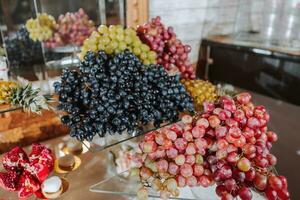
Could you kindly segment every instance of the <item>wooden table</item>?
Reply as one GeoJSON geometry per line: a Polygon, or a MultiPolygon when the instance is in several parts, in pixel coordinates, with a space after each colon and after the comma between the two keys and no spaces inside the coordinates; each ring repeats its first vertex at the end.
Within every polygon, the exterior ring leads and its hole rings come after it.
{"type": "MultiPolygon", "coordinates": [[[[255,104],[264,104],[269,111],[271,116],[270,129],[278,133],[279,137],[279,141],[273,146],[272,151],[277,157],[278,159],[277,169],[280,174],[287,176],[289,183],[289,189],[293,200],[300,199],[299,183],[300,177],[300,173],[296,170],[300,170],[300,120],[300,107],[272,99],[271,98],[256,94],[254,97],[255,104]]],[[[107,172],[110,167],[109,163],[108,154],[109,149],[96,153],[88,152],[80,156],[82,160],[82,164],[78,170],[70,173],[67,177],[70,183],[70,187],[68,191],[60,197],[60,199],[73,200],[79,200],[86,199],[90,200],[95,199],[112,200],[122,200],[131,199],[128,197],[124,197],[115,195],[95,193],[89,192],[89,187],[94,184],[113,175],[107,172]]],[[[16,194],[7,192],[0,190],[0,199],[17,199],[16,194]]],[[[50,140],[43,143],[53,148],[58,145],[62,141],[62,137],[50,140]]]]}

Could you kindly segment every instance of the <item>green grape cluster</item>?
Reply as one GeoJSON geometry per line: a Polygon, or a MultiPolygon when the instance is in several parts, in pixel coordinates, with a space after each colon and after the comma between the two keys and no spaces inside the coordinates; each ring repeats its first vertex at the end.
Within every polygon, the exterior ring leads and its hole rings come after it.
{"type": "Polygon", "coordinates": [[[137,35],[135,30],[132,28],[124,28],[120,25],[110,25],[109,27],[105,25],[100,25],[97,30],[93,32],[89,38],[85,40],[80,53],[80,58],[83,59],[86,53],[90,51],[96,52],[100,50],[104,50],[108,54],[116,54],[128,49],[136,55],[143,63],[147,65],[156,63],[156,53],[150,50],[149,45],[143,44],[137,35]]]}
{"type": "Polygon", "coordinates": [[[30,18],[32,19],[27,20],[26,25],[26,29],[28,30],[30,38],[35,41],[43,41],[48,39],[52,37],[53,33],[53,31],[56,27],[57,25],[55,20],[54,17],[45,13],[41,13],[43,14],[38,14],[36,19],[30,18]]]}

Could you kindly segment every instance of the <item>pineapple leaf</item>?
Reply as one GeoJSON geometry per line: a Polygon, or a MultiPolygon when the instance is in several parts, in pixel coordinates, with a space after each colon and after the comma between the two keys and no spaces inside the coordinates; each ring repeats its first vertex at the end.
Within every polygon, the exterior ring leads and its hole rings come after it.
{"type": "Polygon", "coordinates": [[[15,88],[14,88],[11,96],[9,100],[10,100],[10,104],[15,107],[22,107],[25,111],[34,113],[41,114],[42,109],[46,109],[49,110],[50,108],[49,103],[53,101],[50,95],[42,95],[40,89],[34,89],[31,84],[26,84],[28,85],[19,85],[15,88]]]}

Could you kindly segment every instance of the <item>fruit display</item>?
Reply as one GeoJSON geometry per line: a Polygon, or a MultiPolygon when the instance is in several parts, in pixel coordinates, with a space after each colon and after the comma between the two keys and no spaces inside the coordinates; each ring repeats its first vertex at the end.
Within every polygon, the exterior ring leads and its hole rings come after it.
{"type": "Polygon", "coordinates": [[[137,27],[137,31],[139,38],[145,43],[154,51],[157,53],[157,63],[163,65],[167,71],[173,68],[178,68],[181,73],[181,77],[187,79],[196,79],[195,71],[188,58],[188,54],[189,54],[192,48],[188,45],[184,45],[177,37],[172,27],[166,27],[161,21],[160,16],[155,18],[151,19],[151,21],[143,25],[137,27]]]}
{"type": "Polygon", "coordinates": [[[54,17],[45,13],[38,14],[36,19],[29,19],[26,23],[26,27],[30,34],[30,38],[35,41],[43,42],[46,48],[54,48],[59,46],[70,45],[74,45],[81,46],[86,38],[90,36],[91,32],[95,30],[94,23],[89,18],[81,7],[77,12],[71,13],[69,12],[63,15],[60,15],[57,22],[55,21],[54,17]]]}
{"type": "Polygon", "coordinates": [[[24,111],[26,111],[40,114],[42,109],[49,109],[49,103],[50,103],[52,99],[48,96],[46,95],[42,95],[39,88],[37,89],[32,88],[31,84],[24,85],[18,84],[14,82],[8,81],[0,81],[0,104],[8,104],[13,107],[22,107],[24,111]]]}
{"type": "Polygon", "coordinates": [[[105,25],[102,25],[98,27],[97,31],[94,31],[89,38],[85,40],[80,54],[80,58],[83,59],[85,54],[89,51],[97,52],[99,50],[104,50],[108,54],[112,54],[112,53],[116,54],[128,49],[136,55],[143,63],[147,65],[156,63],[156,53],[153,51],[151,51],[148,45],[142,43],[142,42],[137,35],[135,30],[131,28],[124,28],[120,25],[110,25],[109,27],[105,25]]]}
{"type": "Polygon", "coordinates": [[[199,80],[200,79],[194,80],[182,79],[181,81],[193,99],[195,107],[197,110],[201,110],[203,107],[203,103],[206,101],[210,102],[214,102],[217,98],[217,91],[216,86],[215,86],[211,83],[209,81],[199,80]]]}
{"type": "Polygon", "coordinates": [[[234,99],[227,96],[224,96],[219,99],[219,104],[215,105],[211,104],[206,105],[205,113],[201,116],[208,120],[209,124],[210,134],[215,142],[216,147],[215,151],[210,151],[207,158],[208,166],[213,174],[215,181],[219,183],[216,190],[219,196],[235,196],[239,195],[240,199],[252,199],[252,194],[249,188],[252,186],[257,190],[263,193],[267,199],[279,199],[284,200],[289,199],[289,195],[285,177],[276,175],[272,170],[276,164],[276,157],[270,151],[273,143],[277,141],[277,135],[272,131],[268,130],[267,125],[270,117],[264,106],[260,105],[256,106],[252,103],[250,93],[239,93],[234,99]],[[276,179],[276,184],[272,181],[276,179]]]}
{"type": "Polygon", "coordinates": [[[45,13],[40,13],[42,14],[37,14],[37,18],[36,19],[30,18],[32,19],[27,20],[26,24],[26,28],[29,33],[30,33],[29,36],[32,40],[41,42],[50,38],[51,38],[56,27],[56,22],[53,16],[49,15],[45,13]]]}
{"type": "Polygon", "coordinates": [[[61,46],[65,46],[63,45],[65,44],[59,33],[55,32],[52,37],[44,41],[43,42],[43,43],[45,47],[45,48],[49,49],[61,46]]]}
{"type": "Polygon", "coordinates": [[[92,52],[87,52],[77,71],[73,70],[64,70],[61,76],[61,82],[54,83],[55,90],[59,97],[59,103],[58,108],[68,113],[61,118],[62,122],[68,125],[71,129],[70,135],[80,140],[92,140],[97,133],[100,137],[104,137],[107,133],[111,134],[120,133],[126,131],[130,134],[140,132],[141,126],[153,122],[155,127],[159,127],[162,122],[173,122],[177,120],[180,113],[185,111],[194,112],[193,102],[183,86],[179,81],[179,77],[175,76],[169,76],[161,65],[143,65],[136,55],[127,50],[115,55],[107,55],[104,51],[92,52]]]}
{"type": "Polygon", "coordinates": [[[25,27],[23,27],[15,33],[4,39],[5,45],[10,66],[13,67],[17,67],[21,65],[25,65],[38,63],[42,63],[43,59],[42,50],[40,42],[30,39],[29,34],[25,27]]]}
{"type": "MultiPolygon", "coordinates": [[[[252,200],[252,190],[257,191],[270,200],[286,200],[290,199],[286,180],[285,176],[277,175],[273,169],[276,164],[276,157],[270,151],[273,143],[277,141],[277,135],[272,131],[268,130],[267,125],[270,117],[264,106],[260,105],[256,106],[251,102],[251,95],[248,93],[240,93],[233,98],[228,96],[222,96],[217,103],[204,103],[204,112],[193,117],[188,115],[183,116],[181,122],[160,130],[152,132],[146,135],[139,145],[140,151],[137,155],[139,162],[139,168],[133,168],[134,174],[138,174],[144,186],[150,186],[154,189],[160,192],[162,198],[165,199],[171,195],[178,196],[178,187],[191,186],[201,186],[206,187],[216,184],[216,193],[222,199],[233,199],[238,197],[243,200],[252,200]]],[[[141,200],[148,195],[146,187],[142,187],[138,192],[141,200]]]]}
{"type": "Polygon", "coordinates": [[[53,37],[45,41],[44,42],[46,48],[53,48],[59,46],[72,44],[73,45],[81,46],[86,38],[88,38],[90,35],[95,29],[93,21],[89,19],[88,15],[86,14],[82,8],[80,8],[77,12],[71,13],[69,12],[64,15],[60,15],[57,22],[57,26],[53,35],[53,37]]]}
{"type": "MultiPolygon", "coordinates": [[[[139,144],[141,154],[137,154],[138,160],[142,163],[137,163],[138,167],[131,170],[131,174],[138,174],[144,186],[150,186],[155,190],[160,193],[161,198],[166,199],[172,196],[176,197],[179,196],[179,187],[189,186],[191,187],[198,186],[202,184],[207,184],[207,186],[213,184],[212,179],[204,170],[204,157],[209,144],[205,137],[205,128],[200,126],[198,122],[193,121],[193,117],[189,115],[185,115],[180,122],[159,130],[148,133],[139,144]]],[[[138,192],[138,196],[149,196],[144,194],[147,193],[146,187],[142,187],[138,192]]],[[[142,200],[147,198],[138,198],[142,200]]]]}
{"type": "Polygon", "coordinates": [[[31,153],[28,156],[23,149],[17,146],[10,151],[4,154],[2,160],[3,166],[6,172],[0,172],[0,187],[6,190],[11,191],[18,191],[18,197],[24,199],[29,197],[34,194],[39,198],[41,194],[41,184],[48,176],[52,172],[54,164],[54,157],[51,150],[40,144],[33,144],[31,153]]]}

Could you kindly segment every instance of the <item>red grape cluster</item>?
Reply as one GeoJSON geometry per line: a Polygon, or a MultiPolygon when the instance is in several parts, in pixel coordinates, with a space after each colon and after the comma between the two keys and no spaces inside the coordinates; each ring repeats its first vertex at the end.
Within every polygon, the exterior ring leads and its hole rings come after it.
{"type": "Polygon", "coordinates": [[[240,93],[234,99],[227,96],[222,96],[217,104],[207,103],[204,106],[204,112],[201,116],[199,125],[205,128],[205,137],[208,143],[208,150],[205,156],[205,169],[210,170],[211,176],[217,184],[216,193],[224,200],[232,199],[237,196],[244,200],[252,200],[251,186],[257,190],[264,193],[268,200],[277,200],[275,199],[285,200],[289,199],[289,193],[287,189],[287,182],[285,177],[275,175],[272,171],[273,167],[276,163],[276,157],[270,151],[273,142],[277,141],[277,136],[273,131],[268,131],[267,126],[269,119],[269,115],[263,105],[255,106],[251,101],[251,95],[248,93],[240,93]]]}
{"type": "MultiPolygon", "coordinates": [[[[188,115],[183,116],[181,122],[160,130],[149,133],[145,137],[139,144],[141,151],[141,166],[139,169],[139,174],[144,186],[150,186],[159,191],[162,197],[167,197],[171,195],[178,196],[178,187],[191,186],[200,186],[207,187],[216,183],[216,193],[223,200],[231,200],[238,196],[242,200],[252,200],[252,194],[251,189],[255,189],[259,192],[263,193],[268,200],[289,200],[289,193],[287,189],[287,179],[283,176],[275,175],[273,171],[277,158],[269,152],[273,142],[277,141],[277,135],[273,132],[267,130],[267,124],[269,120],[269,115],[264,107],[260,105],[256,107],[251,101],[251,95],[248,93],[240,93],[234,98],[227,96],[222,96],[217,103],[204,103],[204,112],[193,117],[188,115]]],[[[144,187],[139,190],[141,197],[144,197],[146,191],[144,187]]]]}
{"type": "Polygon", "coordinates": [[[43,43],[45,47],[50,49],[53,48],[61,46],[64,46],[64,43],[60,35],[58,34],[60,33],[55,32],[52,37],[44,41],[43,43]]]}
{"type": "Polygon", "coordinates": [[[185,45],[179,40],[174,32],[172,27],[165,27],[162,23],[160,17],[156,17],[149,22],[141,26],[138,26],[137,31],[138,35],[143,42],[150,46],[151,50],[155,51],[158,55],[157,59],[157,63],[163,65],[166,70],[171,70],[174,68],[178,68],[181,73],[181,76],[186,79],[195,79],[196,75],[195,76],[195,71],[193,67],[188,59],[188,54],[191,50],[191,47],[189,45],[185,45]]]}
{"type": "MultiPolygon", "coordinates": [[[[142,163],[139,172],[140,177],[144,185],[150,185],[160,193],[161,198],[166,199],[171,195],[176,196],[180,195],[178,187],[183,187],[187,185],[191,187],[200,185],[207,186],[212,184],[213,182],[211,177],[207,176],[209,171],[204,169],[203,162],[203,157],[205,154],[208,143],[203,137],[205,133],[205,128],[199,126],[197,122],[193,121],[193,117],[189,115],[185,115],[182,119],[182,121],[166,128],[163,128],[157,131],[154,131],[146,135],[139,145],[141,152],[142,163]]],[[[142,187],[138,193],[139,196],[147,196],[141,194],[148,192],[142,187]]]]}
{"type": "Polygon", "coordinates": [[[44,43],[47,48],[53,48],[59,46],[63,45],[62,44],[66,45],[70,44],[80,46],[82,45],[85,39],[89,37],[91,33],[95,30],[94,24],[89,18],[82,8],[80,8],[77,12],[73,13],[67,13],[64,15],[60,15],[58,19],[57,26],[56,30],[54,32],[53,37],[45,41],[44,43]]]}

